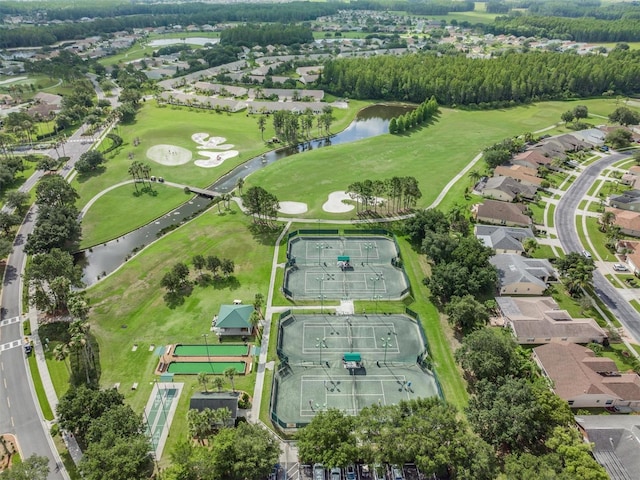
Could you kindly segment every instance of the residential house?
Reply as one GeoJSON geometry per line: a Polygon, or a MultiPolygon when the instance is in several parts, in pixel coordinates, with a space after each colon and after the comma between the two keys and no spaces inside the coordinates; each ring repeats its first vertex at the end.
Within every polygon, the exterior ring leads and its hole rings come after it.
{"type": "Polygon", "coordinates": [[[227,408],[231,414],[227,422],[226,426],[233,427],[238,415],[238,406],[239,392],[196,392],[190,397],[189,410],[194,409],[200,412],[207,408],[215,411],[222,408],[227,408]]]}
{"type": "Polygon", "coordinates": [[[622,255],[627,266],[632,274],[640,275],[640,242],[625,240],[620,240],[616,246],[617,252],[622,255]]]}
{"type": "Polygon", "coordinates": [[[475,218],[478,222],[509,226],[519,226],[523,227],[532,226],[532,219],[525,214],[526,208],[523,204],[515,203],[508,203],[495,200],[486,200],[481,204],[475,205],[472,212],[475,218]]]}
{"type": "Polygon", "coordinates": [[[519,198],[529,200],[534,200],[537,189],[507,176],[496,176],[490,178],[484,183],[480,192],[483,197],[491,198],[508,202],[512,202],[519,198]]]}
{"type": "Polygon", "coordinates": [[[616,406],[629,407],[635,410],[640,409],[640,376],[635,373],[620,373],[614,361],[606,357],[597,357],[593,351],[583,346],[569,343],[550,343],[534,348],[533,358],[552,383],[554,392],[563,399],[573,408],[612,407],[616,406]]]}
{"type": "Polygon", "coordinates": [[[584,434],[585,441],[593,445],[592,450],[593,456],[606,470],[611,480],[633,480],[640,471],[640,417],[635,415],[576,415],[575,420],[584,434]]]}
{"type": "Polygon", "coordinates": [[[640,176],[640,165],[633,165],[628,169],[628,173],[635,176],[640,176]]]}
{"type": "Polygon", "coordinates": [[[221,305],[218,315],[214,319],[212,325],[212,330],[219,336],[227,336],[231,335],[242,336],[251,335],[253,328],[251,321],[251,317],[254,311],[254,307],[250,305],[234,304],[232,305],[221,305]]]}
{"type": "Polygon", "coordinates": [[[499,254],[490,258],[489,262],[496,267],[498,272],[499,292],[500,295],[531,295],[538,296],[542,295],[547,288],[549,282],[556,281],[557,275],[555,271],[548,260],[544,259],[535,259],[527,258],[514,254],[499,254]]]}
{"type": "Polygon", "coordinates": [[[574,132],[571,135],[585,142],[595,146],[599,146],[604,144],[604,140],[606,133],[601,130],[596,128],[592,128],[574,132]]]}
{"type": "Polygon", "coordinates": [[[56,107],[61,108],[62,104],[63,97],[59,95],[43,92],[39,92],[34,95],[33,99],[34,103],[39,103],[56,106],[56,107]]]}
{"type": "Polygon", "coordinates": [[[640,212],[636,212],[609,207],[606,207],[604,211],[611,212],[615,215],[614,225],[620,226],[621,233],[636,237],[640,237],[640,212]]]}
{"type": "Polygon", "coordinates": [[[615,208],[623,210],[636,211],[640,211],[640,189],[633,189],[623,192],[622,194],[609,197],[608,201],[608,205],[615,208]]]}
{"type": "Polygon", "coordinates": [[[531,228],[506,227],[486,225],[476,225],[474,229],[474,234],[484,245],[493,249],[498,254],[515,254],[520,255],[524,253],[524,249],[522,243],[526,238],[535,238],[531,228]]]}
{"type": "Polygon", "coordinates": [[[632,174],[632,173],[627,172],[622,175],[622,176],[620,180],[620,183],[627,186],[634,187],[635,187],[636,181],[638,180],[638,176],[636,174],[632,174]]]}
{"type": "Polygon", "coordinates": [[[495,298],[506,327],[510,328],[519,344],[542,344],[554,342],[566,342],[584,344],[592,342],[599,343],[606,343],[608,337],[606,333],[596,322],[593,318],[572,318],[566,310],[561,310],[555,300],[551,297],[512,297],[504,296],[495,298]]]}
{"type": "Polygon", "coordinates": [[[537,170],[540,166],[544,166],[548,168],[551,168],[552,159],[535,150],[527,150],[527,151],[519,153],[512,159],[511,163],[515,165],[520,165],[532,169],[537,170]]]}
{"type": "Polygon", "coordinates": [[[537,170],[519,165],[502,165],[494,168],[494,176],[505,176],[510,177],[524,184],[535,188],[539,188],[543,180],[542,178],[536,176],[537,174],[537,170]]]}

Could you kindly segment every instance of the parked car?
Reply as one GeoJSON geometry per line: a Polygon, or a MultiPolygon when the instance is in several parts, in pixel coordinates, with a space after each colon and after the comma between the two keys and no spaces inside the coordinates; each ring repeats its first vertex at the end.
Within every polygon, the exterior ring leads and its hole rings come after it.
{"type": "Polygon", "coordinates": [[[323,465],[321,464],[314,464],[313,469],[313,480],[325,480],[325,470],[323,465]]]}
{"type": "Polygon", "coordinates": [[[356,480],[356,470],[354,465],[348,465],[346,469],[346,480],[356,480]]]}
{"type": "Polygon", "coordinates": [[[404,477],[401,467],[400,467],[396,465],[392,465],[391,468],[391,473],[392,471],[391,478],[393,480],[405,480],[404,477]]]}
{"type": "Polygon", "coordinates": [[[590,259],[592,258],[591,254],[586,250],[584,250],[583,249],[582,254],[585,258],[590,259]]]}
{"type": "Polygon", "coordinates": [[[330,474],[330,480],[341,480],[341,469],[337,467],[335,467],[331,469],[330,474]]]}
{"type": "Polygon", "coordinates": [[[620,272],[628,271],[628,268],[624,265],[619,263],[615,263],[613,267],[614,271],[622,271],[620,272]]]}

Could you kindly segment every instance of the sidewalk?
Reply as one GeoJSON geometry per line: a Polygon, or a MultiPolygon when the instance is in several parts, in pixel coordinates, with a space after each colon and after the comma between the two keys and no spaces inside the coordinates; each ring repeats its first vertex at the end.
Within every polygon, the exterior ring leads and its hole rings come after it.
{"type": "MultiPolygon", "coordinates": [[[[55,415],[58,403],[58,398],[54,388],[46,362],[44,347],[38,334],[38,326],[37,311],[34,307],[30,306],[28,313],[28,318],[30,321],[32,335],[31,336],[34,348],[34,352],[43,387],[48,401],[55,415]]],[[[82,453],[73,435],[67,434],[61,432],[62,437],[75,464],[79,462],[82,457],[82,453]]],[[[56,420],[49,422],[45,420],[49,430],[56,420]]],[[[65,478],[69,478],[67,473],[63,468],[62,472],[65,478]]]]}

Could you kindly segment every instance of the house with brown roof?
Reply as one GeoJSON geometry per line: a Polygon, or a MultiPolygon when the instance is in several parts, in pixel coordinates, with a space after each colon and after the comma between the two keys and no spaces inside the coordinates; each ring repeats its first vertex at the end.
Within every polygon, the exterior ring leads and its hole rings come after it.
{"type": "Polygon", "coordinates": [[[540,166],[544,166],[550,168],[552,161],[552,159],[535,150],[527,150],[527,151],[519,153],[511,160],[512,164],[526,167],[537,170],[540,166]]]}
{"type": "Polygon", "coordinates": [[[638,237],[640,237],[640,212],[635,212],[627,210],[623,210],[611,207],[607,207],[604,209],[608,212],[612,212],[615,216],[614,225],[619,226],[621,232],[627,235],[638,237]]]}
{"type": "Polygon", "coordinates": [[[628,169],[628,173],[636,176],[640,176],[640,165],[633,165],[628,169]]]}
{"type": "Polygon", "coordinates": [[[524,184],[535,188],[539,188],[543,179],[537,176],[537,170],[519,165],[502,165],[495,168],[494,172],[494,176],[504,176],[512,178],[524,184]]]}
{"type": "Polygon", "coordinates": [[[510,329],[519,344],[544,344],[554,342],[566,342],[584,344],[592,342],[599,343],[605,342],[608,337],[606,333],[596,322],[593,318],[572,318],[566,310],[562,310],[552,297],[516,297],[505,296],[496,298],[499,310],[504,322],[504,326],[510,329]]]}
{"type": "Polygon", "coordinates": [[[525,214],[527,210],[525,205],[518,203],[510,203],[493,200],[486,200],[481,204],[474,205],[472,213],[478,222],[485,223],[509,226],[516,226],[525,227],[533,225],[532,219],[525,214]]]}
{"type": "Polygon", "coordinates": [[[620,240],[616,246],[617,252],[623,255],[625,260],[625,263],[628,267],[631,273],[640,275],[640,242],[634,241],[624,240],[620,240]]]}
{"type": "Polygon", "coordinates": [[[526,184],[518,181],[510,177],[502,176],[496,176],[488,179],[480,184],[481,188],[480,192],[483,197],[495,199],[504,201],[511,202],[519,198],[529,200],[534,200],[537,189],[526,184]]]}
{"type": "Polygon", "coordinates": [[[550,343],[534,348],[533,357],[544,373],[552,382],[554,392],[563,399],[573,408],[584,408],[620,406],[629,407],[635,410],[640,410],[640,376],[635,373],[620,373],[614,361],[605,357],[597,357],[593,351],[588,348],[576,344],[566,343],[550,343]]]}

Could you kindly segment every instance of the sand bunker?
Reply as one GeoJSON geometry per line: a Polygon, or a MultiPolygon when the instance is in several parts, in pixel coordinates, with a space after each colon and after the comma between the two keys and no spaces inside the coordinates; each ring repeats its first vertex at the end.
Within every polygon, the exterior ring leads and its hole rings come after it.
{"type": "Polygon", "coordinates": [[[280,208],[277,210],[281,213],[286,214],[301,214],[307,212],[308,208],[306,203],[298,202],[284,201],[279,202],[280,208]]]}
{"type": "Polygon", "coordinates": [[[337,191],[329,194],[328,199],[323,205],[323,210],[330,213],[343,213],[348,212],[354,209],[355,205],[351,204],[347,204],[342,201],[347,200],[351,200],[351,197],[344,191],[337,191]]]}
{"type": "Polygon", "coordinates": [[[197,166],[204,168],[211,168],[216,167],[220,165],[226,160],[237,156],[239,152],[235,150],[228,150],[230,151],[219,152],[203,151],[199,151],[198,154],[209,158],[206,160],[197,160],[193,163],[197,166]]]}
{"type": "Polygon", "coordinates": [[[198,149],[211,149],[228,150],[234,147],[234,145],[228,144],[225,145],[224,142],[226,142],[226,138],[222,137],[212,137],[208,138],[210,134],[204,133],[196,133],[191,136],[193,141],[199,144],[198,149]]]}
{"type": "Polygon", "coordinates": [[[188,163],[192,158],[192,152],[179,146],[163,144],[158,144],[149,148],[146,153],[147,158],[163,165],[172,166],[182,165],[188,163]]]}

